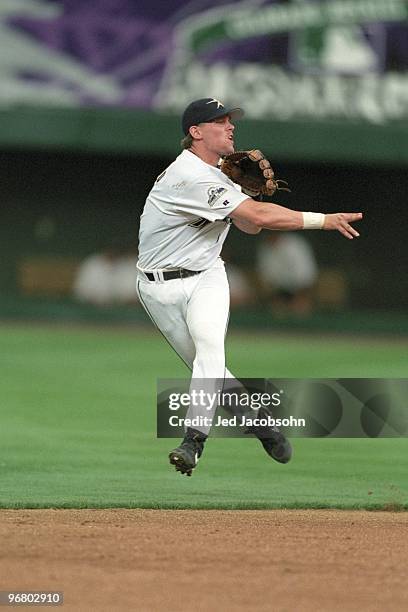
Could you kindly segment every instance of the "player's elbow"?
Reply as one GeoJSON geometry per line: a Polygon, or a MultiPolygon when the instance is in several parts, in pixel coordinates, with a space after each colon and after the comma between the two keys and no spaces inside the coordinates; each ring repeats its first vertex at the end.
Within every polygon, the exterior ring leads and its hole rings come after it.
{"type": "Polygon", "coordinates": [[[251,216],[249,220],[248,218],[248,222],[252,225],[255,230],[254,234],[255,233],[259,233],[265,226],[267,220],[265,216],[264,211],[255,209],[255,210],[251,211],[251,216]]]}
{"type": "Polygon", "coordinates": [[[274,205],[271,203],[267,204],[263,202],[252,201],[252,206],[249,210],[249,216],[248,220],[252,225],[256,227],[258,232],[265,228],[268,229],[272,229],[271,224],[272,226],[274,222],[274,218],[273,209],[274,205]]]}
{"type": "Polygon", "coordinates": [[[249,224],[249,228],[247,231],[247,233],[253,234],[257,234],[261,232],[264,226],[260,222],[258,223],[253,223],[249,224]]]}
{"type": "Polygon", "coordinates": [[[252,226],[248,231],[247,229],[247,233],[253,235],[259,234],[262,231],[263,227],[259,226],[252,226]]]}
{"type": "Polygon", "coordinates": [[[245,224],[248,227],[253,227],[253,233],[258,233],[264,227],[267,220],[267,213],[265,205],[249,198],[250,199],[244,201],[231,215],[235,223],[245,224]]]}
{"type": "Polygon", "coordinates": [[[234,226],[238,228],[241,231],[245,233],[254,235],[259,233],[260,232],[262,228],[259,227],[247,221],[241,220],[243,219],[233,219],[234,226]]]}
{"type": "Polygon", "coordinates": [[[240,226],[241,231],[248,234],[253,235],[259,234],[262,230],[262,227],[247,223],[245,226],[240,226]]]}
{"type": "Polygon", "coordinates": [[[299,230],[303,229],[303,220],[302,213],[298,211],[294,211],[273,203],[254,209],[252,222],[260,228],[263,228],[273,230],[282,230],[286,231],[299,230]]]}

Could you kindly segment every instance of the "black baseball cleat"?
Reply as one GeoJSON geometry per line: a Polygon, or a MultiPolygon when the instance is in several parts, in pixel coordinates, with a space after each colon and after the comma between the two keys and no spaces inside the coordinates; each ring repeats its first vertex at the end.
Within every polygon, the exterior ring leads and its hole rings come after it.
{"type": "Polygon", "coordinates": [[[174,465],[176,470],[191,477],[193,470],[196,466],[200,457],[201,457],[207,436],[201,432],[190,428],[188,428],[185,436],[180,446],[173,450],[169,454],[169,460],[172,465],[174,465]]]}
{"type": "MultiPolygon", "coordinates": [[[[277,427],[268,425],[249,426],[245,432],[247,434],[254,434],[260,441],[264,449],[268,455],[278,462],[285,464],[292,458],[292,447],[290,443],[280,431],[277,427]]],[[[257,419],[267,419],[271,414],[266,408],[262,407],[258,410],[257,419]]]]}

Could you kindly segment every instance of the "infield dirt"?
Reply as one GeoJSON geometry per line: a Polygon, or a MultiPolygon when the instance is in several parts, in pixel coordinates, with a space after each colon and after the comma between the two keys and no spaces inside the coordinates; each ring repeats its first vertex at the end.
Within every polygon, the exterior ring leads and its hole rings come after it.
{"type": "MultiPolygon", "coordinates": [[[[305,511],[289,510],[254,511],[136,510],[0,510],[0,590],[64,591],[64,604],[60,609],[66,611],[118,611],[122,610],[180,612],[195,610],[202,611],[362,611],[407,610],[408,512],[382,512],[309,510],[305,511]]],[[[31,609],[51,610],[51,606],[31,609]]]]}

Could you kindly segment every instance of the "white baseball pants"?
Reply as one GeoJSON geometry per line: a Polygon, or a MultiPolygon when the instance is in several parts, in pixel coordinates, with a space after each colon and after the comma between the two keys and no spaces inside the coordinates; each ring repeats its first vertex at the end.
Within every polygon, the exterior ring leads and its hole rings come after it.
{"type": "MultiPolygon", "coordinates": [[[[199,274],[185,278],[150,282],[140,270],[138,274],[137,290],[140,301],[154,323],[180,357],[192,371],[192,385],[205,386],[205,392],[212,393],[222,391],[225,378],[234,379],[233,375],[225,368],[225,336],[228,323],[230,294],[224,264],[220,258],[213,267],[199,274]]],[[[186,418],[193,418],[201,413],[213,418],[216,406],[211,411],[206,407],[195,408],[190,405],[186,418]]],[[[203,425],[195,428],[208,435],[210,428],[203,425]]]]}

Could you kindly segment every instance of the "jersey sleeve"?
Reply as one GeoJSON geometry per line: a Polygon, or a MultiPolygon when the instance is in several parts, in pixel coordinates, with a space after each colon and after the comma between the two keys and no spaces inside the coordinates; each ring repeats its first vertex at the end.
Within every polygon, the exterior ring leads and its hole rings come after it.
{"type": "Polygon", "coordinates": [[[178,199],[176,207],[179,211],[200,216],[212,222],[225,219],[236,209],[239,204],[246,200],[249,196],[243,193],[237,185],[236,185],[220,172],[213,176],[206,175],[199,177],[192,183],[190,183],[182,193],[178,194],[178,199]]]}

